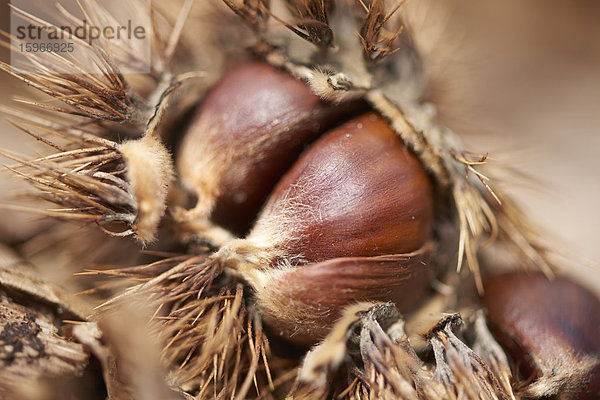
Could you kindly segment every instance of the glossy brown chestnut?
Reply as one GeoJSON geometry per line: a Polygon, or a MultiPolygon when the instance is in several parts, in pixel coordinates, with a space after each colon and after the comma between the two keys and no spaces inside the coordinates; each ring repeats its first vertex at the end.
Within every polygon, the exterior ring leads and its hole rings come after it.
{"type": "Polygon", "coordinates": [[[382,117],[372,112],[360,116],[327,133],[313,144],[298,160],[277,185],[248,237],[225,246],[217,255],[231,268],[240,272],[255,290],[257,302],[267,324],[279,335],[297,344],[310,345],[323,338],[346,306],[362,301],[393,301],[401,309],[406,309],[418,300],[428,284],[432,270],[429,262],[433,225],[433,188],[429,177],[417,158],[408,150],[382,117]]]}
{"type": "Polygon", "coordinates": [[[265,63],[257,62],[246,62],[229,71],[224,77],[207,95],[198,109],[182,141],[177,159],[177,168],[183,183],[199,197],[195,215],[207,217],[239,234],[246,231],[258,212],[269,192],[283,173],[294,161],[305,145],[333,123],[353,110],[359,104],[355,102],[338,105],[322,102],[305,83],[265,63]]]}
{"type": "Polygon", "coordinates": [[[430,259],[431,247],[427,246],[415,252],[385,256],[365,257],[343,257],[301,267],[283,272],[278,270],[268,274],[270,282],[257,291],[257,299],[264,320],[272,332],[288,341],[301,346],[310,346],[324,339],[345,308],[362,301],[381,302],[392,301],[399,310],[406,311],[420,299],[432,277],[433,271],[430,259]]]}
{"type": "Polygon", "coordinates": [[[490,327],[498,340],[515,362],[521,379],[533,379],[531,391],[535,394],[536,386],[543,388],[563,399],[600,399],[600,368],[597,364],[600,360],[600,301],[591,293],[582,287],[564,278],[558,278],[551,281],[538,272],[530,274],[515,272],[496,277],[486,282],[483,301],[487,310],[490,327]]]}
{"type": "Polygon", "coordinates": [[[433,191],[430,179],[419,161],[405,146],[383,118],[370,111],[325,134],[309,148],[286,174],[274,189],[249,239],[260,233],[265,222],[270,225],[276,221],[290,230],[290,234],[285,243],[285,257],[301,257],[304,263],[318,262],[340,257],[357,256],[373,256],[404,253],[417,250],[431,237],[433,226],[433,191]]]}

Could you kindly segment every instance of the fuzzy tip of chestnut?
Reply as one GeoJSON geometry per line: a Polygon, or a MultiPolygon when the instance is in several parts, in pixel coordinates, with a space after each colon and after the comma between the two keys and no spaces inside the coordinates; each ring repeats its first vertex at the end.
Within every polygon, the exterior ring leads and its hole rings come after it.
{"type": "Polygon", "coordinates": [[[493,333],[515,363],[518,377],[525,382],[518,385],[526,396],[536,396],[558,395],[562,399],[600,399],[600,300],[586,289],[564,278],[549,280],[541,273],[514,272],[492,278],[485,283],[485,294],[482,299],[487,311],[490,327],[493,333]]]}
{"type": "Polygon", "coordinates": [[[119,149],[126,163],[127,169],[127,180],[130,186],[129,191],[135,199],[136,208],[136,218],[132,225],[136,238],[145,245],[155,240],[159,224],[165,213],[168,187],[173,178],[173,169],[170,154],[158,139],[153,136],[146,136],[139,140],[125,142],[119,145],[119,149]]]}

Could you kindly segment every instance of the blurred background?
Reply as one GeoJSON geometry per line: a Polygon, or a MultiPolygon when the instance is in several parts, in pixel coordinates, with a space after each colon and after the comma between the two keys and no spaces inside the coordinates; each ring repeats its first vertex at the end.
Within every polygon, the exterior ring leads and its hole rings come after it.
{"type": "MultiPolygon", "coordinates": [[[[432,1],[420,28],[435,38],[428,52],[427,60],[432,78],[432,100],[438,105],[441,121],[462,136],[469,150],[480,153],[489,152],[495,163],[525,171],[530,177],[507,182],[504,186],[515,196],[526,212],[555,238],[566,250],[594,261],[600,261],[600,176],[600,23],[600,2],[593,0],[502,0],[449,0],[442,2],[432,1]]],[[[33,155],[40,146],[2,121],[0,125],[0,147],[33,155]]],[[[27,236],[29,228],[33,226],[31,216],[0,210],[0,240],[8,235],[27,236]]],[[[0,104],[7,104],[15,92],[23,93],[23,88],[3,72],[0,76],[0,104]]],[[[2,198],[18,184],[7,174],[3,172],[0,176],[0,191],[2,198]]],[[[582,281],[600,291],[600,281],[587,279],[591,271],[585,267],[573,271],[582,281]]],[[[6,0],[0,0],[0,28],[9,31],[9,11],[6,0]]],[[[1,49],[0,59],[8,62],[8,51],[1,49]]]]}
{"type": "MultiPolygon", "coordinates": [[[[513,194],[528,214],[553,236],[554,240],[567,251],[597,263],[600,259],[600,213],[599,209],[600,181],[600,26],[600,2],[592,0],[561,1],[557,0],[453,0],[445,2],[445,10],[436,10],[432,1],[432,16],[438,27],[421,27],[439,32],[430,56],[433,81],[433,101],[437,103],[442,122],[461,135],[468,149],[480,153],[489,152],[492,159],[490,169],[495,163],[524,171],[529,177],[504,182],[503,187],[513,194]]],[[[578,275],[580,281],[600,291],[600,273],[584,267],[567,272],[578,275]],[[595,279],[589,279],[590,273],[594,273],[595,279]]]]}

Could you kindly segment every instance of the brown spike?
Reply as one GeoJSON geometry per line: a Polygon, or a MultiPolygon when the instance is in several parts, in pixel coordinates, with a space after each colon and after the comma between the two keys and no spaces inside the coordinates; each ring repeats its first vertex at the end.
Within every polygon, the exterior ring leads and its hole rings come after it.
{"type": "Polygon", "coordinates": [[[397,4],[394,8],[387,12],[384,0],[372,0],[368,6],[361,0],[363,7],[367,13],[362,24],[359,36],[363,45],[365,57],[372,62],[378,62],[398,51],[398,48],[393,48],[394,43],[403,30],[402,25],[393,33],[386,30],[384,26],[397,11],[405,0],[399,0],[397,4]]]}
{"type": "Polygon", "coordinates": [[[286,27],[299,36],[321,48],[331,47],[333,43],[334,37],[333,31],[329,24],[328,17],[328,13],[332,12],[334,7],[334,0],[286,0],[289,10],[296,19],[294,22],[295,26],[284,22],[274,16],[278,20],[283,23],[286,27]]]}
{"type": "Polygon", "coordinates": [[[270,14],[269,12],[270,0],[223,0],[226,5],[246,22],[250,26],[257,30],[262,30],[266,23],[270,14]]]}

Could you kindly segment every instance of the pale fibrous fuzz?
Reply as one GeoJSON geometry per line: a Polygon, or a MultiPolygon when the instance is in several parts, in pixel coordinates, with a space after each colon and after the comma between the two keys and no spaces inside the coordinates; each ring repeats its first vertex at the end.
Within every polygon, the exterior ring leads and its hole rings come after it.
{"type": "MultiPolygon", "coordinates": [[[[28,209],[34,212],[60,219],[95,223],[108,234],[120,236],[132,235],[145,244],[153,241],[160,221],[165,212],[167,187],[172,177],[172,168],[169,153],[153,136],[118,144],[109,140],[98,138],[86,133],[73,131],[52,132],[70,142],[68,150],[40,135],[37,131],[47,128],[22,123],[14,124],[19,128],[49,145],[62,151],[47,156],[29,160],[21,156],[6,152],[1,154],[19,163],[9,167],[20,177],[31,184],[37,190],[27,196],[54,203],[60,207],[43,210],[28,209]]],[[[7,204],[8,208],[16,208],[7,204]]]]}
{"type": "Polygon", "coordinates": [[[119,150],[123,156],[127,166],[126,176],[136,202],[137,215],[133,227],[137,239],[144,243],[152,242],[155,238],[159,223],[165,212],[168,187],[173,177],[173,171],[170,155],[163,145],[153,136],[147,136],[139,140],[125,142],[119,145],[119,150]]]}

